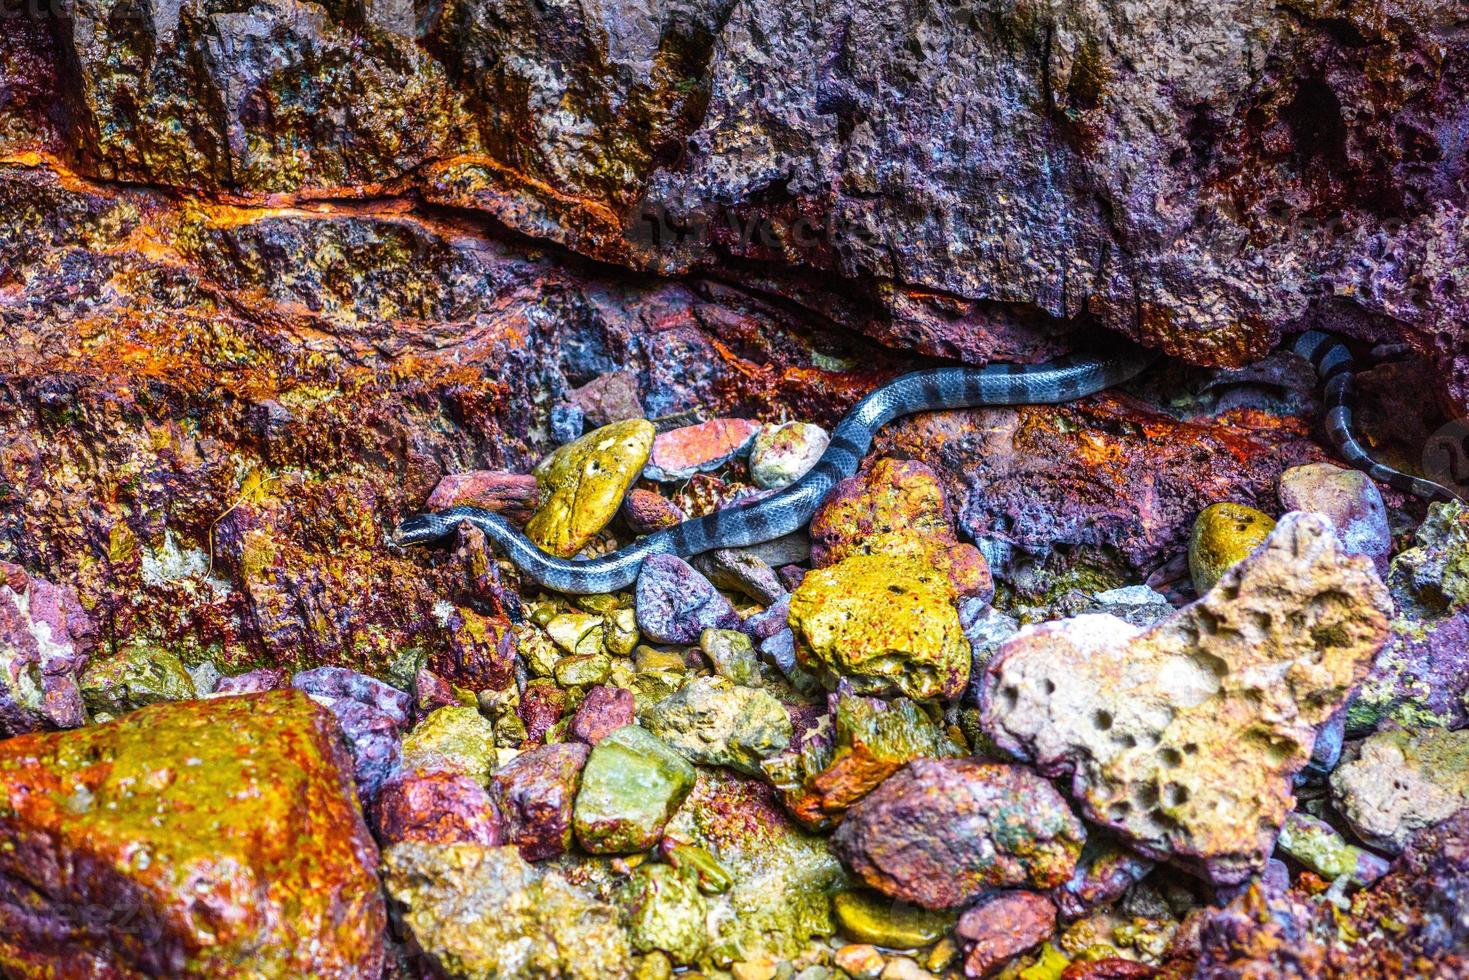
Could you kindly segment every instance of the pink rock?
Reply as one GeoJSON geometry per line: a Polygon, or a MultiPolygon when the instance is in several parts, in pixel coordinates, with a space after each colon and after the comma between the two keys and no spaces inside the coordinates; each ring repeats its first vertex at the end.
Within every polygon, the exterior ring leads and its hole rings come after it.
{"type": "Polygon", "coordinates": [[[1033,892],[1016,891],[997,895],[967,910],[960,919],[955,932],[966,948],[964,971],[966,977],[979,978],[990,976],[1008,960],[1033,948],[1050,938],[1055,929],[1056,919],[1055,909],[1046,898],[1033,892]]]}
{"type": "Polygon", "coordinates": [[[519,755],[491,776],[491,790],[503,817],[506,843],[516,845],[526,860],[534,861],[557,857],[566,852],[572,839],[572,808],[580,783],[582,769],[591,750],[579,743],[560,743],[535,748],[519,755]]]}
{"type": "Polygon", "coordinates": [[[646,478],[667,482],[687,479],[697,473],[711,471],[747,451],[762,427],[760,423],[745,419],[721,418],[659,434],[655,439],[649,461],[644,471],[646,478]]]}
{"type": "Polygon", "coordinates": [[[633,693],[625,689],[603,685],[589,689],[571,724],[570,732],[575,739],[588,745],[594,745],[612,731],[633,723],[635,719],[635,703],[633,693]]]}
{"type": "Polygon", "coordinates": [[[414,711],[415,723],[420,722],[434,711],[442,707],[454,706],[460,703],[449,683],[431,669],[424,667],[416,672],[414,683],[414,711]]]}
{"type": "Polygon", "coordinates": [[[522,524],[528,521],[539,502],[539,492],[533,475],[496,471],[471,471],[444,476],[427,499],[426,509],[437,510],[455,506],[472,506],[502,513],[509,520],[522,524]]]}
{"type": "Polygon", "coordinates": [[[676,504],[657,493],[641,489],[633,489],[624,500],[622,514],[630,529],[636,534],[648,534],[681,523],[685,518],[685,514],[676,504]]]}
{"type": "Polygon", "coordinates": [[[75,590],[32,577],[18,566],[0,561],[0,738],[45,729],[73,728],[86,724],[86,715],[77,678],[86,667],[95,638],[95,626],[81,606],[75,590]]]}
{"type": "Polygon", "coordinates": [[[598,376],[591,381],[569,393],[568,401],[581,410],[590,425],[598,427],[624,420],[645,417],[645,411],[640,401],[637,378],[631,371],[613,371],[598,376]]]}
{"type": "Polygon", "coordinates": [[[221,677],[210,696],[225,696],[249,694],[278,689],[288,685],[288,674],[283,670],[272,668],[261,668],[241,674],[221,677]]]}

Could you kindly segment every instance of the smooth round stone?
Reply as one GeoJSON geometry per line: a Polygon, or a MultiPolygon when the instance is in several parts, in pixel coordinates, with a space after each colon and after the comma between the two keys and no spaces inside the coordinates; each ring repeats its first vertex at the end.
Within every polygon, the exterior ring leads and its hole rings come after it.
{"type": "Polygon", "coordinates": [[[541,493],[541,503],[527,525],[526,533],[541,549],[561,557],[572,557],[609,523],[622,504],[623,498],[648,459],[656,431],[651,423],[638,419],[620,422],[597,429],[558,449],[537,466],[535,473],[541,493]]]}
{"type": "Polygon", "coordinates": [[[1201,512],[1194,525],[1188,553],[1190,572],[1196,591],[1201,595],[1213,588],[1228,570],[1246,557],[1268,537],[1277,522],[1262,512],[1244,505],[1230,502],[1211,504],[1201,512]]]}
{"type": "Polygon", "coordinates": [[[752,480],[758,486],[765,489],[778,489],[794,483],[816,465],[829,443],[829,436],[823,428],[812,423],[792,422],[764,429],[756,438],[751,450],[750,469],[752,480]]]}
{"type": "Polygon", "coordinates": [[[1381,574],[1386,572],[1392,548],[1392,537],[1384,501],[1375,483],[1363,472],[1326,463],[1314,463],[1289,468],[1282,475],[1279,486],[1280,503],[1286,511],[1308,511],[1322,514],[1332,521],[1346,551],[1370,558],[1381,574]]]}
{"type": "Polygon", "coordinates": [[[893,949],[916,949],[931,944],[944,936],[954,924],[955,916],[897,903],[890,898],[861,890],[840,892],[833,898],[833,910],[844,934],[853,940],[893,949]]]}

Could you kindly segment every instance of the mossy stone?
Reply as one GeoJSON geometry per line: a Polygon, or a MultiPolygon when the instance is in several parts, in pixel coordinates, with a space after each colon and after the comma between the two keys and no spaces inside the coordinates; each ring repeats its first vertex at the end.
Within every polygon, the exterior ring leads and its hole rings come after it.
{"type": "Polygon", "coordinates": [[[955,915],[931,911],[902,903],[861,889],[839,892],[833,899],[833,910],[843,933],[853,940],[894,949],[917,949],[938,941],[954,926],[955,915]]]}
{"type": "Polygon", "coordinates": [[[113,657],[90,665],[79,679],[83,700],[97,721],[106,721],[147,705],[168,701],[187,700],[198,696],[193,679],[178,657],[168,650],[150,646],[133,646],[125,649],[113,657]]]}
{"type": "Polygon", "coordinates": [[[464,773],[484,783],[496,765],[495,726],[475,708],[463,706],[446,706],[433,711],[404,738],[402,745],[402,764],[405,769],[444,770],[464,773]]]}
{"type": "Polygon", "coordinates": [[[590,752],[574,807],[573,822],[577,838],[584,850],[594,854],[629,854],[649,849],[661,839],[666,823],[694,786],[696,770],[674,749],[638,725],[627,725],[608,734],[590,752]]]}
{"type": "Polygon", "coordinates": [[[1212,589],[1228,570],[1255,550],[1269,535],[1276,523],[1271,517],[1255,509],[1238,503],[1224,502],[1210,505],[1201,512],[1194,524],[1188,554],[1190,572],[1195,589],[1200,595],[1212,589]]]}

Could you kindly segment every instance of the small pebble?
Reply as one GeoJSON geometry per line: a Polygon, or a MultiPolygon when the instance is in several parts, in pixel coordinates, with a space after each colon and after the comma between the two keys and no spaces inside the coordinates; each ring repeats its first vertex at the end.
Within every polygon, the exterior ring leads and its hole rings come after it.
{"type": "Polygon", "coordinates": [[[756,438],[751,450],[750,470],[752,479],[756,485],[766,489],[778,489],[794,483],[814,467],[829,444],[829,436],[820,426],[803,422],[792,422],[764,429],[756,438]]]}

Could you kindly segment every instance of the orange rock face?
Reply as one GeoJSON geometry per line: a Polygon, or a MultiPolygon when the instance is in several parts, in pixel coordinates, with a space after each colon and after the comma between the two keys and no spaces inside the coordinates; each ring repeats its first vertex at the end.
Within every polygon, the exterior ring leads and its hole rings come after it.
{"type": "Polygon", "coordinates": [[[248,963],[253,976],[376,977],[381,969],[385,912],[376,874],[378,853],[361,816],[340,731],[329,713],[297,690],[252,695],[153,705],[114,722],[69,732],[26,735],[0,743],[0,833],[10,844],[0,852],[0,968],[14,976],[150,975],[223,976],[248,963]]]}

